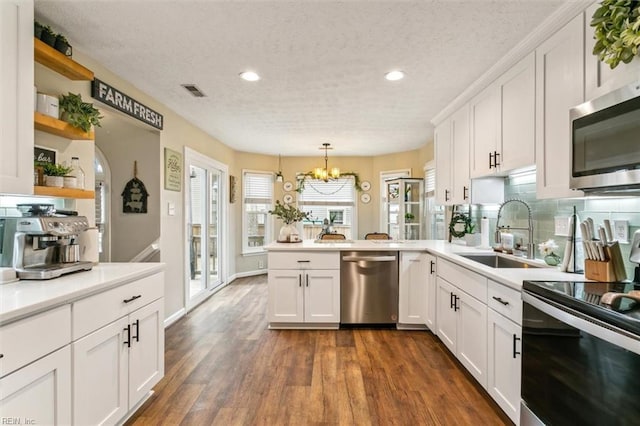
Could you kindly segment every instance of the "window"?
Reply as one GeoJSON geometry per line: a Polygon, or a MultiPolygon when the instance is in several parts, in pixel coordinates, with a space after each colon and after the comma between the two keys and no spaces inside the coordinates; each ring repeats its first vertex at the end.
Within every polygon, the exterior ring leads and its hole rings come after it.
{"type": "Polygon", "coordinates": [[[305,212],[311,212],[312,220],[303,221],[303,231],[302,238],[307,239],[316,239],[322,230],[324,220],[327,219],[331,224],[332,232],[344,234],[347,239],[356,239],[357,235],[356,216],[356,192],[352,176],[326,182],[321,180],[307,179],[303,190],[298,199],[298,207],[305,212]]]}
{"type": "Polygon", "coordinates": [[[243,171],[243,254],[254,253],[262,253],[264,245],[272,240],[271,235],[271,222],[268,218],[268,211],[272,208],[273,202],[273,173],[269,172],[251,171],[243,171]]]}

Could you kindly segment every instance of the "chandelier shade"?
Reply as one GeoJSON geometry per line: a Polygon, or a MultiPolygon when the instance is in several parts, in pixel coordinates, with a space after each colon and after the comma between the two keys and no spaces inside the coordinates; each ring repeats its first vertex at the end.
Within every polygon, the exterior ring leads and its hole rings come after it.
{"type": "Polygon", "coordinates": [[[328,150],[333,149],[330,145],[330,143],[323,143],[320,149],[324,149],[325,153],[324,160],[324,167],[319,167],[315,168],[313,172],[313,176],[315,179],[322,180],[327,183],[331,179],[336,179],[340,178],[340,169],[336,167],[329,169],[328,164],[328,150]]]}

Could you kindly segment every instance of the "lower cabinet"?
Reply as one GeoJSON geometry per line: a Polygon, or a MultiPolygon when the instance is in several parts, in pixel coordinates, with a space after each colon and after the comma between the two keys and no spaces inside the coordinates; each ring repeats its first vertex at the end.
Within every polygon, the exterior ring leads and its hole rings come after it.
{"type": "Polygon", "coordinates": [[[435,335],[437,332],[437,323],[436,319],[437,307],[437,292],[436,269],[437,260],[435,256],[426,253],[426,258],[428,262],[429,272],[427,280],[427,286],[425,294],[426,301],[425,302],[425,324],[435,335]]]}
{"type": "Polygon", "coordinates": [[[303,269],[286,270],[270,269],[268,273],[268,317],[270,323],[340,323],[340,269],[317,270],[303,269]]]}
{"type": "Polygon", "coordinates": [[[115,424],[134,408],[164,375],[164,358],[163,299],[159,299],[107,325],[73,343],[74,377],[74,409],[73,416],[74,424],[115,424]]]}
{"type": "Polygon", "coordinates": [[[399,277],[399,323],[404,324],[419,324],[424,325],[426,322],[426,316],[427,300],[426,296],[430,271],[429,254],[422,252],[400,252],[399,277]]]}
{"type": "Polygon", "coordinates": [[[71,401],[72,397],[71,376],[71,351],[69,345],[66,346],[0,379],[0,418],[3,424],[65,425],[71,424],[71,401]]]}
{"type": "Polygon", "coordinates": [[[487,306],[442,278],[437,277],[437,335],[448,348],[483,387],[487,386],[486,372],[487,358],[487,306]]]}

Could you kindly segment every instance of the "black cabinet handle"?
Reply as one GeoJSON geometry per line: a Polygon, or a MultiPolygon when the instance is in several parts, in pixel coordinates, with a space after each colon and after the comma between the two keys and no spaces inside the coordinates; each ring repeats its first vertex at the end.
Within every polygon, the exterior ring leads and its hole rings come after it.
{"type": "Polygon", "coordinates": [[[493,168],[494,167],[493,162],[493,155],[490,151],[489,156],[489,169],[493,168]]]}
{"type": "Polygon", "coordinates": [[[132,297],[128,299],[124,299],[123,302],[125,303],[129,303],[137,299],[142,297],[142,295],[135,295],[137,296],[132,296],[132,297]]]}
{"type": "Polygon", "coordinates": [[[497,167],[501,164],[500,163],[498,160],[501,154],[499,152],[495,151],[494,152],[494,167],[498,168],[497,167]]]}
{"type": "Polygon", "coordinates": [[[309,276],[307,275],[305,276],[306,280],[306,287],[309,287],[309,276]]]}
{"type": "Polygon", "coordinates": [[[455,296],[451,291],[450,293],[450,308],[454,309],[454,304],[455,296]]]}
{"type": "Polygon", "coordinates": [[[135,325],[136,330],[135,331],[136,334],[133,337],[132,335],[132,339],[135,339],[137,343],[138,341],[139,343],[139,336],[140,338],[139,331],[139,320],[137,320],[132,324],[135,325]]]}
{"type": "Polygon", "coordinates": [[[310,260],[298,260],[297,263],[310,263],[310,260]]]}
{"type": "Polygon", "coordinates": [[[130,349],[131,345],[131,327],[129,323],[126,328],[123,329],[123,331],[127,332],[127,338],[125,342],[123,343],[126,344],[130,349]]]}
{"type": "Polygon", "coordinates": [[[459,301],[460,297],[454,295],[454,311],[457,311],[461,308],[458,305],[458,299],[459,301]]]}
{"type": "Polygon", "coordinates": [[[449,201],[450,199],[449,195],[450,191],[449,190],[445,190],[445,201],[449,201]]]}
{"type": "Polygon", "coordinates": [[[468,187],[464,186],[463,187],[463,198],[464,200],[468,200],[469,196],[468,195],[468,187]]]}
{"type": "Polygon", "coordinates": [[[4,356],[5,355],[0,353],[0,358],[1,360],[4,356]]]}
{"type": "Polygon", "coordinates": [[[506,301],[499,297],[493,296],[492,297],[492,298],[500,303],[505,306],[506,306],[510,303],[507,301],[506,301]]]}
{"type": "Polygon", "coordinates": [[[302,287],[302,274],[299,274],[299,287],[302,287]]]}
{"type": "Polygon", "coordinates": [[[517,345],[516,343],[522,339],[516,336],[518,335],[514,334],[513,335],[513,358],[515,359],[517,355],[519,355],[522,353],[517,351],[517,345]]]}
{"type": "Polygon", "coordinates": [[[434,261],[430,261],[430,274],[434,274],[435,270],[434,271],[435,263],[434,261]]]}

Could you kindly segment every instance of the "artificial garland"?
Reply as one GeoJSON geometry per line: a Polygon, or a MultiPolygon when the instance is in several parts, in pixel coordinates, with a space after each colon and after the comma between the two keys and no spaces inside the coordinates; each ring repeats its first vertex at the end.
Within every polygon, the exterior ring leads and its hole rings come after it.
{"type": "Polygon", "coordinates": [[[462,238],[472,226],[470,217],[464,214],[454,214],[451,219],[449,229],[451,236],[458,238],[462,238]],[[464,227],[462,231],[458,231],[455,226],[460,223],[464,224],[464,227]]]}
{"type": "MultiPolygon", "coordinates": [[[[301,173],[296,176],[296,180],[297,184],[296,192],[301,193],[305,187],[305,183],[307,179],[315,179],[313,170],[305,173],[301,173]]],[[[354,178],[354,186],[357,191],[362,192],[361,181],[358,174],[354,172],[345,172],[340,174],[340,177],[351,176],[354,178]]],[[[326,195],[332,195],[330,194],[323,194],[326,195]]]]}
{"type": "Polygon", "coordinates": [[[594,13],[590,24],[594,29],[594,37],[596,41],[593,50],[593,54],[598,56],[599,60],[606,63],[613,69],[621,62],[629,63],[637,56],[640,44],[640,2],[631,0],[603,0],[598,8],[594,13]]]}

